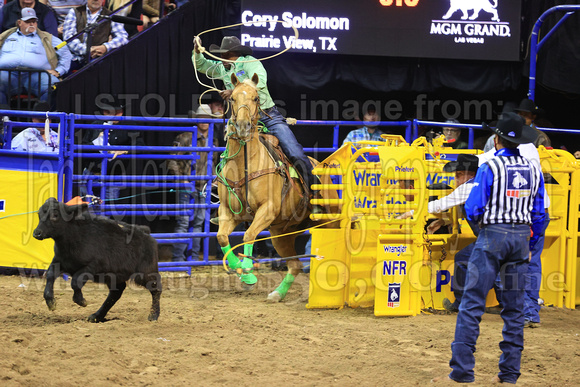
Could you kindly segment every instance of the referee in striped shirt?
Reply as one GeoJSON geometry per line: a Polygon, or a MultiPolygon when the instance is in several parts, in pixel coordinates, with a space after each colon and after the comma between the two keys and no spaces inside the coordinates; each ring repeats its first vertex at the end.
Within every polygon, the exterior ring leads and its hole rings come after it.
{"type": "Polygon", "coordinates": [[[530,251],[542,233],[545,215],[544,204],[544,184],[542,172],[527,159],[521,157],[517,148],[518,144],[533,142],[537,135],[531,127],[524,125],[523,119],[514,113],[505,113],[499,121],[496,128],[488,128],[495,132],[495,157],[479,167],[471,193],[465,204],[467,219],[480,224],[481,230],[468,263],[465,291],[459,308],[450,364],[452,371],[447,378],[457,382],[474,382],[474,355],[481,317],[485,310],[486,297],[499,272],[504,289],[501,295],[503,309],[500,315],[504,321],[503,340],[499,345],[502,352],[499,362],[500,373],[494,378],[495,382],[515,383],[520,375],[521,352],[523,348],[525,277],[527,271],[530,251]],[[530,239],[530,225],[533,235],[530,239]]]}

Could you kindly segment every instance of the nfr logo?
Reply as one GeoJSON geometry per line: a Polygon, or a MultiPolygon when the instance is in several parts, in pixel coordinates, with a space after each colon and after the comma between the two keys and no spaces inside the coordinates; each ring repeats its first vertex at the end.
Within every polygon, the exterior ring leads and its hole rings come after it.
{"type": "Polygon", "coordinates": [[[403,2],[406,6],[410,7],[414,7],[418,5],[419,1],[420,0],[379,0],[380,4],[383,6],[390,6],[394,5],[399,6],[397,7],[403,6],[403,2]]]}
{"type": "Polygon", "coordinates": [[[407,273],[406,269],[407,263],[408,262],[400,260],[397,260],[393,261],[384,261],[383,268],[383,276],[388,275],[393,275],[397,274],[402,275],[406,275],[407,273]]]}

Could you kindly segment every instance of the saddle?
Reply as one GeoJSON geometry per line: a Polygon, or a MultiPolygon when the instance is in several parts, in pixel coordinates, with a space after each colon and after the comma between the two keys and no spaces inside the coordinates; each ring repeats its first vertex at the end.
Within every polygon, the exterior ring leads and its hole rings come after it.
{"type": "Polygon", "coordinates": [[[282,198],[284,199],[291,185],[301,196],[303,201],[305,198],[305,193],[309,191],[302,177],[295,169],[290,161],[281,149],[278,138],[272,135],[264,133],[260,133],[259,138],[261,142],[266,148],[270,156],[276,165],[282,168],[283,171],[286,178],[282,194],[282,198]],[[300,183],[297,186],[295,179],[300,183]],[[303,189],[299,190],[299,186],[303,189]]]}
{"type": "MultiPolygon", "coordinates": [[[[295,170],[290,161],[283,152],[279,144],[279,140],[275,136],[264,133],[260,133],[259,137],[260,141],[265,147],[270,157],[274,163],[276,167],[261,170],[253,172],[248,175],[248,182],[261,176],[273,173],[277,173],[286,178],[284,184],[282,191],[282,201],[285,198],[291,188],[295,189],[301,196],[301,202],[308,202],[305,194],[308,190],[302,176],[295,170]]],[[[245,184],[245,178],[235,181],[225,178],[229,186],[235,191],[240,191],[245,184]]],[[[224,184],[219,178],[217,182],[224,184]]]]}

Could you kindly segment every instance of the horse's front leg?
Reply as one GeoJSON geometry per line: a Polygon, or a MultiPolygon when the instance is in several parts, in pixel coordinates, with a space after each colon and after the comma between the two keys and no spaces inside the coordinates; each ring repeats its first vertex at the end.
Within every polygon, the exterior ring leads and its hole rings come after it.
{"type": "MultiPolygon", "coordinates": [[[[260,232],[269,227],[276,217],[275,214],[279,212],[279,206],[278,208],[272,203],[269,202],[259,207],[250,226],[246,231],[243,238],[244,246],[244,255],[251,257],[253,254],[254,241],[260,232]]],[[[250,290],[257,281],[257,277],[253,273],[253,261],[249,258],[245,258],[240,262],[241,274],[241,280],[246,285],[246,289],[250,290]]]]}
{"type": "MultiPolygon", "coordinates": [[[[253,285],[257,282],[257,278],[252,273],[244,273],[244,266],[249,266],[240,260],[231,249],[229,241],[229,236],[240,222],[235,220],[227,210],[225,212],[220,206],[219,215],[219,227],[217,235],[217,239],[226,258],[230,269],[236,272],[245,286],[253,287],[253,285]]],[[[250,261],[250,267],[252,267],[251,260],[247,259],[250,261]]]]}

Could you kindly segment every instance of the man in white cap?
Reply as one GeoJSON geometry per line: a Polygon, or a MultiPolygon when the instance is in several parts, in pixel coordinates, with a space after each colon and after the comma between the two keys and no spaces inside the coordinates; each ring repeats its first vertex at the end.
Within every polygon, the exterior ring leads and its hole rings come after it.
{"type": "Polygon", "coordinates": [[[47,71],[31,75],[17,71],[9,72],[4,70],[0,74],[0,104],[7,104],[9,96],[24,92],[35,95],[42,101],[46,101],[48,97],[49,85],[57,83],[60,77],[69,71],[71,55],[67,47],[57,50],[53,48],[63,42],[53,35],[38,29],[38,18],[33,8],[23,8],[16,26],[0,34],[0,68],[10,69],[27,68],[47,71]],[[21,88],[17,87],[20,82],[21,88]]]}

